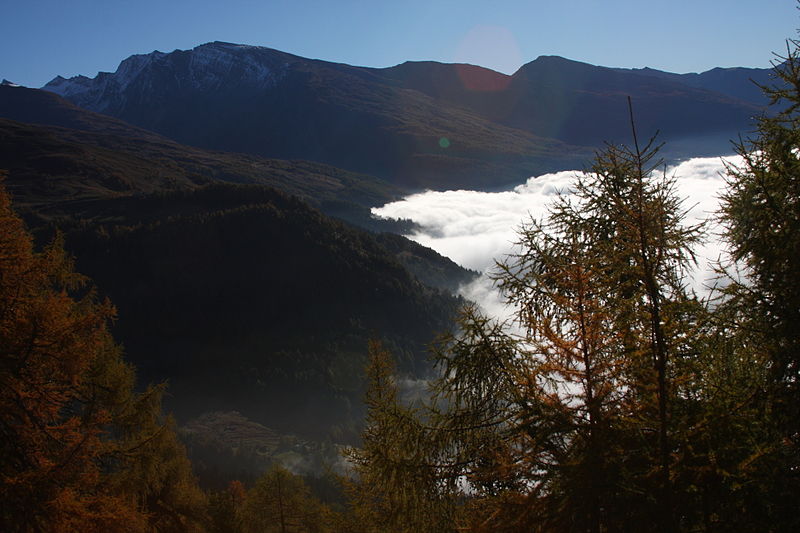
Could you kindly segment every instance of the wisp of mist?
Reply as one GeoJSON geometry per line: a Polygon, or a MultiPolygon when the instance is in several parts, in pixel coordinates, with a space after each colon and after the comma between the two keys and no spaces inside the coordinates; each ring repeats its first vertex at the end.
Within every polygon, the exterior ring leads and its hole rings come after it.
{"type": "MultiPolygon", "coordinates": [[[[563,171],[531,178],[512,190],[492,193],[466,190],[437,192],[431,191],[416,194],[371,210],[375,216],[392,219],[409,219],[415,222],[419,229],[407,237],[442,254],[464,267],[479,271],[484,274],[471,284],[461,287],[460,292],[463,296],[478,303],[488,315],[501,319],[509,318],[512,312],[486,275],[493,269],[496,260],[501,260],[513,251],[519,228],[532,218],[539,220],[546,216],[548,205],[552,203],[558,193],[569,194],[571,184],[579,171],[563,171]]],[[[714,218],[719,206],[719,196],[724,186],[725,164],[741,165],[741,156],[694,158],[665,169],[667,176],[676,176],[677,194],[683,201],[683,208],[688,211],[684,221],[688,226],[706,220],[706,235],[703,245],[697,248],[698,265],[689,275],[688,283],[700,294],[707,294],[715,282],[716,275],[713,266],[724,250],[714,218]]]]}

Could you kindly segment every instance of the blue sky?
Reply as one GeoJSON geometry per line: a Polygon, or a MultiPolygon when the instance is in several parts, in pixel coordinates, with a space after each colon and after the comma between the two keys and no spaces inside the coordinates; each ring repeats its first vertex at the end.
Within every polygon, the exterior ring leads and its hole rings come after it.
{"type": "Polygon", "coordinates": [[[698,72],[717,66],[767,67],[774,51],[784,50],[784,39],[797,36],[800,14],[793,0],[562,0],[496,1],[340,0],[336,1],[290,0],[136,0],[0,0],[0,77],[37,88],[58,74],[66,77],[81,74],[93,77],[99,71],[114,71],[121,60],[132,54],[191,48],[202,43],[219,40],[270,47],[307,57],[374,67],[390,66],[410,59],[474,63],[508,73],[541,55],[557,55],[601,65],[624,67],[650,67],[677,72],[698,72]]]}

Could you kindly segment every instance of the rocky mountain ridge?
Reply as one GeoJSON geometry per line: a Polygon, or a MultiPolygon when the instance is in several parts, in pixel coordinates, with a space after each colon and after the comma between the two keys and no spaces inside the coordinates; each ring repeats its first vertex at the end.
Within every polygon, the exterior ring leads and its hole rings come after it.
{"type": "Polygon", "coordinates": [[[627,95],[633,98],[639,130],[646,136],[661,130],[661,138],[674,148],[667,156],[672,158],[717,154],[730,149],[729,140],[748,128],[761,109],[742,89],[751,71],[725,71],[725,79],[736,77],[736,91],[728,95],[710,81],[716,72],[694,76],[599,67],[554,56],[543,56],[523,66],[512,77],[471,65],[413,61],[385,69],[359,67],[304,58],[268,48],[213,42],[189,50],[133,56],[123,61],[115,73],[100,73],[96,78],[56,78],[44,87],[87,109],[104,113],[189,145],[287,159],[307,159],[377,176],[408,190],[462,188],[494,189],[507,187],[541,173],[583,166],[603,142],[630,143],[627,95]]]}

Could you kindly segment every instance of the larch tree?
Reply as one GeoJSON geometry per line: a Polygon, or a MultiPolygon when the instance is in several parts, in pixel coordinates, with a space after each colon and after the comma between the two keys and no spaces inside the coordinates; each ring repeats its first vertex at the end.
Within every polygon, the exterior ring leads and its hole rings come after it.
{"type": "Polygon", "coordinates": [[[763,88],[772,103],[771,113],[760,117],[754,137],[738,143],[736,148],[743,161],[741,165],[728,165],[727,187],[723,195],[720,218],[732,259],[726,270],[730,284],[725,290],[718,315],[718,325],[722,331],[735,335],[739,342],[727,346],[731,359],[748,361],[765,371],[753,378],[752,399],[745,407],[754,411],[753,423],[761,431],[751,442],[751,454],[740,461],[735,515],[751,519],[754,526],[776,531],[794,531],[800,527],[796,504],[800,489],[800,318],[800,156],[800,42],[791,39],[787,44],[787,54],[774,64],[774,84],[763,88]]]}
{"type": "Polygon", "coordinates": [[[623,384],[626,395],[623,408],[645,454],[640,460],[643,467],[652,464],[658,467],[648,472],[634,472],[630,480],[635,489],[653,495],[651,512],[663,532],[677,530],[680,518],[674,493],[672,466],[678,451],[678,443],[673,434],[684,421],[680,412],[681,399],[686,397],[680,386],[685,383],[686,362],[700,356],[696,334],[704,309],[686,287],[686,274],[696,261],[692,249],[702,238],[702,227],[684,224],[685,209],[675,190],[675,179],[658,170],[657,149],[650,142],[644,149],[611,146],[599,155],[591,171],[577,180],[575,186],[576,204],[565,212],[570,224],[593,236],[588,245],[600,276],[595,280],[595,290],[602,294],[612,328],[620,338],[618,356],[624,368],[623,384]]]}
{"type": "Polygon", "coordinates": [[[5,531],[33,531],[58,527],[66,531],[92,530],[103,525],[110,530],[143,527],[144,517],[131,501],[103,492],[99,459],[106,451],[102,437],[110,413],[100,405],[86,405],[81,401],[87,392],[83,377],[92,371],[99,360],[113,358],[116,350],[105,326],[115,313],[110,304],[97,302],[90,292],[77,299],[70,294],[85,285],[85,279],[73,273],[70,261],[57,241],[40,253],[34,252],[31,238],[20,219],[13,213],[8,195],[0,190],[0,404],[0,426],[2,453],[0,485],[0,524],[5,531]]]}
{"type": "Polygon", "coordinates": [[[111,531],[194,530],[202,528],[204,499],[192,475],[183,447],[178,443],[171,427],[162,421],[159,388],[151,388],[140,394],[134,393],[134,369],[122,360],[120,348],[114,343],[107,326],[116,314],[111,303],[99,301],[86,278],[76,273],[58,238],[41,252],[37,252],[20,218],[13,212],[8,194],[0,187],[0,436],[0,528],[4,531],[111,531]]]}
{"type": "MultiPolygon", "coordinates": [[[[495,281],[517,308],[518,323],[525,331],[513,356],[505,356],[513,417],[503,425],[518,439],[508,448],[517,454],[510,463],[534,476],[521,486],[536,489],[532,522],[541,530],[574,531],[600,531],[625,527],[637,520],[655,516],[660,531],[677,531],[680,519],[675,498],[673,467],[680,443],[674,436],[682,422],[678,406],[686,361],[698,355],[693,337],[704,309],[685,288],[685,273],[694,263],[692,248],[701,237],[701,228],[685,225],[680,199],[675,195],[674,178],[658,171],[657,148],[650,144],[643,149],[608,146],[588,172],[576,178],[571,195],[559,196],[543,222],[532,222],[521,229],[520,251],[501,265],[495,281]]],[[[448,388],[462,359],[454,357],[441,385],[448,388]]]]}
{"type": "Polygon", "coordinates": [[[312,494],[301,478],[293,474],[279,465],[275,465],[258,479],[253,487],[247,493],[237,512],[237,520],[242,532],[249,533],[323,533],[331,531],[329,511],[312,494]]]}
{"type": "MultiPolygon", "coordinates": [[[[800,59],[799,41],[790,41],[787,56],[774,68],[776,86],[764,88],[778,112],[760,117],[755,138],[740,143],[736,148],[744,163],[740,166],[728,165],[728,188],[723,196],[721,217],[733,259],[744,266],[743,279],[734,279],[733,289],[737,298],[755,310],[762,323],[750,325],[758,327],[768,350],[771,379],[777,388],[775,400],[782,403],[781,409],[798,409],[797,399],[800,392],[800,313],[800,221],[800,59]]],[[[787,421],[797,422],[800,411],[791,412],[786,410],[787,421]]]]}
{"type": "Polygon", "coordinates": [[[685,273],[694,263],[692,248],[701,238],[701,228],[685,225],[681,200],[675,195],[675,179],[658,170],[657,149],[650,144],[643,149],[609,146],[586,174],[577,177],[570,195],[560,195],[543,221],[532,221],[521,229],[518,252],[499,265],[495,280],[516,309],[521,334],[512,334],[473,308],[466,308],[457,332],[444,337],[433,353],[441,377],[432,383],[432,402],[423,410],[398,406],[389,366],[373,357],[368,421],[363,450],[354,455],[360,473],[393,510],[403,509],[403,516],[431,516],[432,502],[442,502],[440,530],[499,531],[602,531],[631,529],[640,522],[654,520],[659,531],[676,531],[686,522],[675,484],[682,479],[681,455],[695,411],[688,376],[701,346],[696,337],[705,309],[685,287],[685,273]]]}
{"type": "Polygon", "coordinates": [[[353,465],[356,479],[346,484],[351,503],[350,514],[359,531],[370,533],[376,532],[447,531],[452,521],[451,490],[446,489],[451,481],[433,463],[436,448],[432,447],[431,430],[416,409],[401,403],[397,386],[394,363],[389,353],[374,340],[369,346],[367,373],[367,390],[365,400],[367,412],[361,447],[347,449],[346,455],[353,465]]]}
{"type": "Polygon", "coordinates": [[[515,373],[519,427],[529,440],[519,461],[529,472],[540,472],[542,482],[547,484],[537,522],[557,529],[599,532],[608,526],[607,514],[613,512],[616,486],[613,463],[617,451],[613,434],[621,415],[620,406],[623,395],[623,365],[618,353],[620,339],[610,326],[611,320],[598,279],[598,263],[590,256],[589,235],[560,217],[571,209],[570,202],[563,195],[552,208],[547,222],[530,221],[520,232],[519,253],[500,265],[496,279],[500,287],[512,301],[517,302],[519,323],[526,331],[515,373]],[[571,508],[569,516],[554,509],[571,508]],[[529,463],[531,458],[547,458],[529,463]]]}

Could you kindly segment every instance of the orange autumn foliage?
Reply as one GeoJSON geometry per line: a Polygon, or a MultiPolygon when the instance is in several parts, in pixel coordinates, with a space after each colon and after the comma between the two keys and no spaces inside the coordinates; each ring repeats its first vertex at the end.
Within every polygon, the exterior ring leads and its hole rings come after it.
{"type": "MultiPolygon", "coordinates": [[[[150,531],[163,522],[149,502],[198,501],[198,490],[182,450],[170,428],[160,423],[160,397],[156,388],[139,395],[133,393],[133,370],[124,361],[107,328],[116,313],[111,303],[98,301],[86,278],[74,272],[72,262],[58,237],[41,252],[35,252],[31,236],[12,209],[10,199],[0,183],[0,531],[42,531],[77,532],[150,531]],[[143,463],[155,471],[141,484],[143,463]],[[155,484],[161,492],[170,494],[153,498],[155,484]]],[[[185,525],[190,521],[181,516],[171,522],[185,525]]]]}
{"type": "Polygon", "coordinates": [[[34,252],[32,240],[19,217],[12,212],[9,196],[0,189],[0,434],[0,529],[7,531],[43,530],[80,531],[135,529],[146,522],[130,501],[103,491],[100,460],[109,450],[102,437],[104,425],[109,422],[109,413],[100,406],[86,402],[87,390],[84,378],[95,362],[111,350],[116,350],[106,325],[115,313],[109,302],[97,302],[82,276],[76,274],[58,239],[39,253],[34,252]]]}

